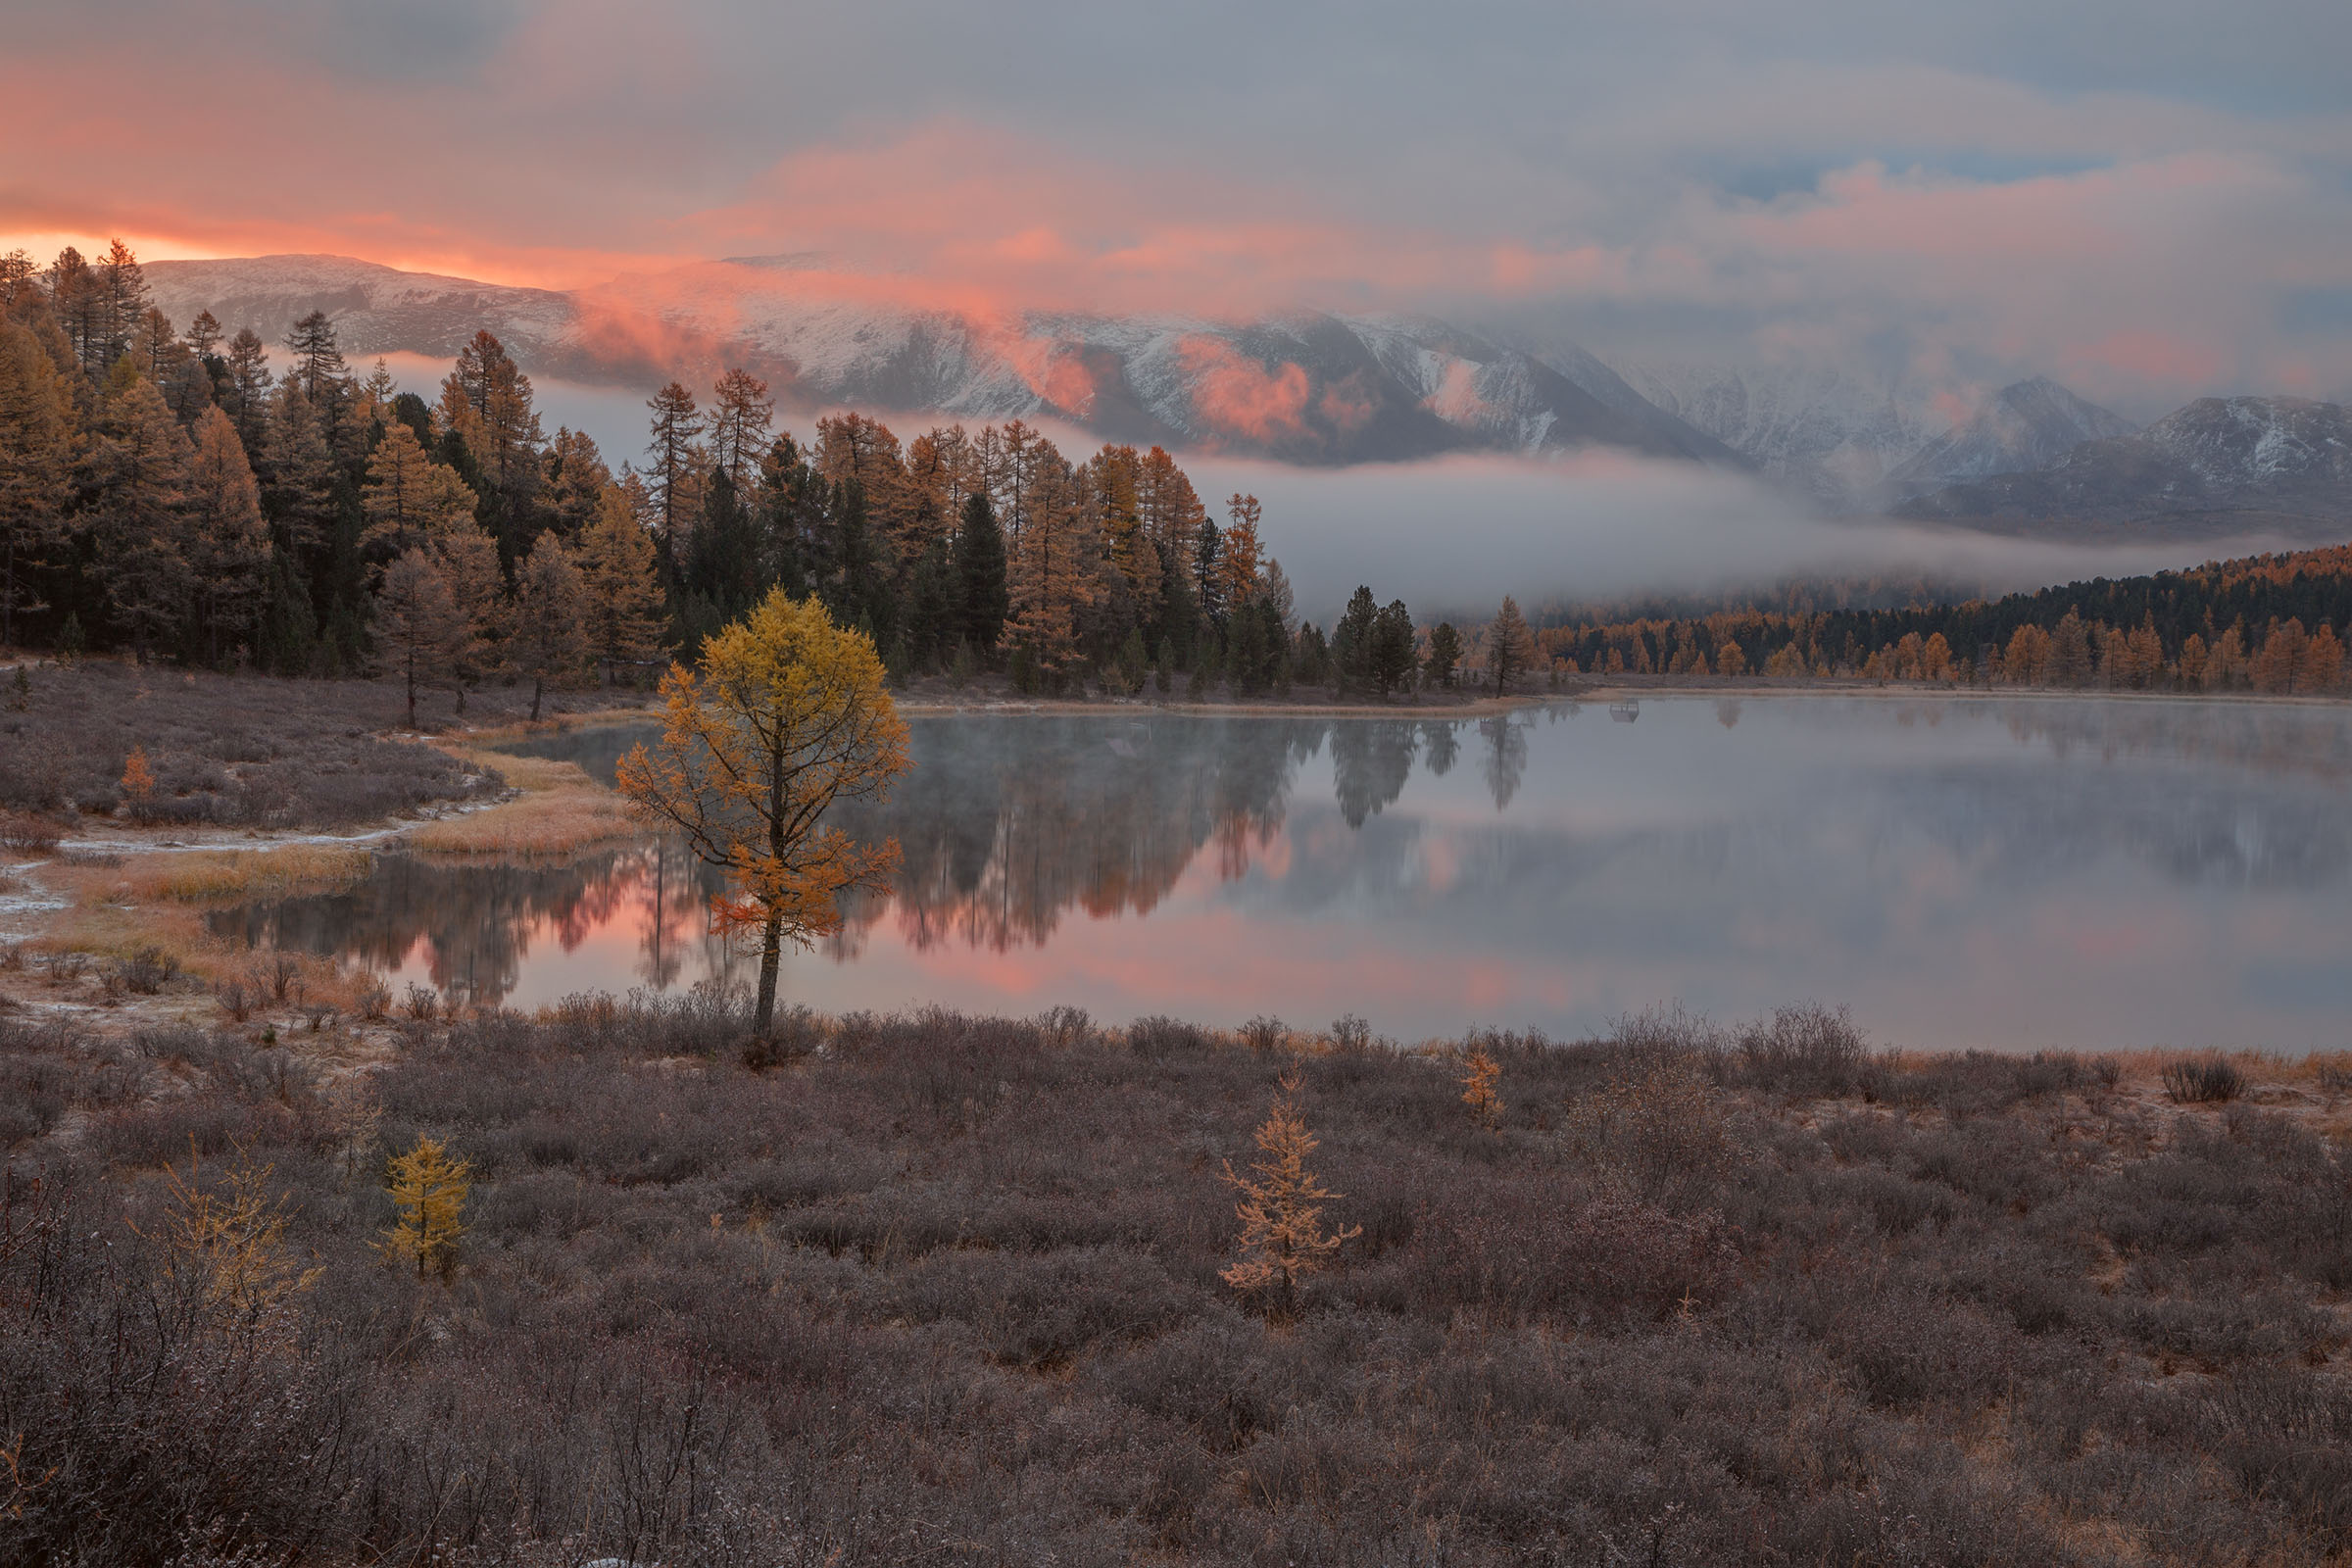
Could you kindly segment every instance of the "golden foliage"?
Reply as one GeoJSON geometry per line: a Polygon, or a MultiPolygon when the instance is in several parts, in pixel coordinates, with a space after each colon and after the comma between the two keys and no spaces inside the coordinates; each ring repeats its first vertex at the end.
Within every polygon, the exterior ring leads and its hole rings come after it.
{"type": "Polygon", "coordinates": [[[120,787],[134,806],[142,805],[152,800],[156,787],[156,782],[143,747],[134,746],[127,757],[120,787]]]}
{"type": "Polygon", "coordinates": [[[466,1229],[461,1216],[469,1189],[470,1164],[451,1157],[442,1142],[422,1135],[413,1150],[391,1160],[388,1185],[400,1216],[379,1247],[388,1258],[415,1261],[419,1279],[430,1269],[446,1278],[456,1265],[459,1244],[466,1229]]]}
{"type": "Polygon", "coordinates": [[[1321,1227],[1322,1201],[1344,1196],[1324,1189],[1304,1161],[1320,1142],[1309,1132],[1295,1103],[1298,1081],[1295,1071],[1281,1079],[1281,1091],[1254,1141],[1265,1157],[1252,1164],[1255,1179],[1236,1173],[1228,1160],[1223,1179],[1243,1194],[1236,1211],[1243,1224],[1238,1262],[1220,1272],[1225,1281],[1243,1294],[1268,1294],[1278,1305],[1288,1305],[1300,1279],[1325,1267],[1344,1242],[1361,1234],[1361,1227],[1343,1227],[1325,1235],[1321,1227]]]}
{"type": "Polygon", "coordinates": [[[725,870],[731,893],[713,901],[714,923],[722,932],[762,932],[761,1023],[771,1000],[776,945],[786,936],[802,945],[840,926],[839,896],[854,888],[880,888],[899,858],[898,844],[863,845],[819,819],[836,800],[884,798],[894,777],[907,769],[906,729],[884,686],[884,670],[869,635],[836,625],[816,599],[796,600],[777,589],[748,615],[707,641],[696,670],[674,665],[662,681],[665,727],[658,747],[639,746],[618,765],[618,786],[641,817],[679,830],[699,858],[725,870]]]}
{"type": "Polygon", "coordinates": [[[321,1271],[301,1266],[283,1240],[288,1217],[286,1195],[270,1196],[269,1185],[274,1166],[243,1164],[225,1174],[216,1191],[204,1186],[200,1160],[192,1156],[187,1175],[170,1169],[166,1178],[171,1206],[154,1239],[166,1249],[168,1273],[175,1280],[193,1285],[205,1302],[247,1320],[274,1311],[311,1287],[321,1271]]]}
{"type": "Polygon", "coordinates": [[[1465,1058],[1466,1074],[1459,1080],[1464,1086],[1463,1102],[1482,1124],[1492,1127],[1499,1122],[1504,1106],[1497,1090],[1501,1069],[1482,1039],[1474,1042],[1465,1058]]]}

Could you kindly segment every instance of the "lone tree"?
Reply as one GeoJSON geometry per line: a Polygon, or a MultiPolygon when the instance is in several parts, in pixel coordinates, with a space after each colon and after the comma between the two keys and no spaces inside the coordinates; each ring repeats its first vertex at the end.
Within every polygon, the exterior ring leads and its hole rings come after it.
{"type": "Polygon", "coordinates": [[[388,1258],[414,1261],[420,1280],[430,1271],[447,1278],[456,1266],[460,1242],[467,1228],[461,1217],[469,1190],[470,1164],[452,1157],[441,1141],[420,1136],[414,1150],[391,1160],[387,1184],[398,1211],[396,1224],[385,1233],[379,1248],[388,1258]]]}
{"type": "Polygon", "coordinates": [[[839,895],[854,888],[879,888],[900,855],[896,840],[866,846],[819,820],[837,800],[880,800],[908,764],[906,730],[884,686],[884,669],[869,635],[836,625],[815,598],[796,600],[777,588],[751,612],[706,640],[695,670],[674,663],[663,679],[664,730],[653,751],[641,744],[618,764],[618,785],[642,816],[679,830],[696,856],[726,872],[731,895],[713,901],[714,923],[728,933],[760,932],[761,963],[755,1026],[762,1036],[770,1029],[782,943],[788,937],[803,946],[840,927],[839,895]]]}
{"type": "Polygon", "coordinates": [[[1506,595],[1488,632],[1488,662],[1497,695],[1508,692],[1512,681],[1532,667],[1537,656],[1536,642],[1514,598],[1506,595]]]}
{"type": "Polygon", "coordinates": [[[389,565],[376,592],[374,631],[380,662],[404,678],[407,700],[407,722],[412,729],[416,724],[416,694],[420,683],[428,686],[452,675],[472,638],[466,620],[442,571],[422,549],[411,549],[389,565]]]}
{"type": "Polygon", "coordinates": [[[1324,1189],[1303,1161],[1320,1143],[1308,1130],[1295,1103],[1298,1081],[1295,1071],[1285,1075],[1267,1120],[1255,1133],[1255,1143],[1265,1156],[1251,1166],[1255,1179],[1236,1173],[1228,1161],[1223,1179],[1243,1194],[1236,1212],[1243,1223],[1239,1261],[1219,1272],[1240,1293],[1264,1296],[1278,1312],[1289,1310],[1299,1279],[1324,1267],[1344,1242],[1361,1234],[1361,1227],[1341,1227],[1326,1236],[1320,1225],[1321,1200],[1344,1196],[1324,1189]]]}

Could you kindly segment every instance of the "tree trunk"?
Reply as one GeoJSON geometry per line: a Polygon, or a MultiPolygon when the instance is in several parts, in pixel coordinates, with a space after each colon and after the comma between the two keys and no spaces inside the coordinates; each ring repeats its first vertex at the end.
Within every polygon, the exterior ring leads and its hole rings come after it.
{"type": "Polygon", "coordinates": [[[543,677],[534,676],[534,693],[530,715],[530,721],[537,722],[540,716],[541,701],[543,689],[543,677]]]}
{"type": "Polygon", "coordinates": [[[410,730],[414,731],[416,727],[416,675],[415,661],[413,657],[406,662],[407,723],[410,730]]]}
{"type": "Polygon", "coordinates": [[[780,960],[782,916],[778,913],[770,913],[763,929],[760,971],[754,1023],[755,1034],[766,1037],[771,1029],[780,960]]]}

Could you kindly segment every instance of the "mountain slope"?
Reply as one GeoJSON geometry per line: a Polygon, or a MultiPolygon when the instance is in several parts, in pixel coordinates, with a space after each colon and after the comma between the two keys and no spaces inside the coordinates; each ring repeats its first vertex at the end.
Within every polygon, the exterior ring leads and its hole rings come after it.
{"type": "Polygon", "coordinates": [[[2195,537],[2267,529],[2299,538],[2336,541],[2352,535],[2352,413],[2340,405],[2294,398],[2236,397],[2199,399],[2133,436],[2082,442],[2051,466],[1939,489],[1897,508],[1895,514],[2007,532],[2195,537]]]}
{"type": "Polygon", "coordinates": [[[1897,495],[1911,495],[1956,483],[2040,468],[2060,461],[2083,442],[2127,437],[2136,429],[2130,421],[2084,400],[2048,378],[2037,377],[2002,388],[1970,420],[1918,452],[1888,474],[1888,485],[1897,495]]]}
{"type": "Polygon", "coordinates": [[[1605,399],[1541,360],[1437,320],[1362,319],[1301,312],[1241,324],[1188,318],[1027,313],[1008,318],[839,295],[800,258],[752,258],[692,265],[569,292],[502,287],[322,256],[278,256],[232,261],[155,263],[146,270],[160,307],[181,324],[206,308],[229,330],[249,324],[273,344],[309,310],[326,310],[352,357],[397,351],[449,356],[478,327],[494,331],[527,368],[574,379],[648,384],[674,377],[705,382],[721,367],[740,363],[770,381],[784,405],[806,410],[840,405],[975,418],[1060,416],[1108,438],[1210,448],[1314,464],[1419,458],[1457,450],[1542,454],[1603,446],[1662,459],[1748,466],[1732,449],[1631,392],[1605,399]]]}
{"type": "Polygon", "coordinates": [[[1614,369],[1594,360],[1594,367],[1645,402],[1715,438],[1752,463],[1764,475],[1795,490],[1832,513],[1848,514],[1875,509],[1889,474],[1936,439],[1942,426],[1924,399],[1899,398],[1890,387],[1876,385],[1838,369],[1804,365],[1759,368],[1620,362],[1614,369]]]}

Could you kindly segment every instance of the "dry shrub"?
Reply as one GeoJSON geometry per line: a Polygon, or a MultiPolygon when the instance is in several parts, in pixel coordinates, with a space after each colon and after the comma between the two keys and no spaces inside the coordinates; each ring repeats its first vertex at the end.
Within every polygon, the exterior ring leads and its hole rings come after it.
{"type": "Polygon", "coordinates": [[[1570,1103],[1568,1136],[1571,1148],[1612,1178],[1654,1198],[1672,1192],[1702,1190],[1721,1180],[1734,1163],[1738,1148],[1732,1125],[1706,1075],[1692,1058],[1668,1056],[1615,1075],[1599,1090],[1570,1103]]]}
{"type": "Polygon", "coordinates": [[[1617,1189],[1585,1194],[1555,1179],[1501,1180],[1448,1191],[1433,1200],[1397,1267],[1411,1309],[1444,1320],[1457,1304],[1509,1319],[1533,1317],[1602,1327],[1706,1308],[1721,1298],[1737,1281],[1740,1265],[1739,1234],[1712,1210],[1681,1215],[1617,1189]]]}
{"type": "Polygon", "coordinates": [[[1250,1018],[1236,1031],[1243,1045],[1255,1054],[1266,1054],[1280,1049],[1289,1039],[1289,1031],[1279,1018],[1261,1014],[1250,1018]]]}
{"type": "Polygon", "coordinates": [[[2160,1076],[2168,1098],[2177,1103],[2221,1103],[2236,1100],[2244,1089],[2243,1076],[2233,1064],[2218,1054],[2210,1054],[2200,1056],[2175,1058],[2164,1065],[2160,1076]]]}
{"type": "Polygon", "coordinates": [[[1839,1098],[1870,1089],[1876,1074],[1864,1038],[1852,1023],[1849,1008],[1807,1004],[1777,1008],[1771,1018],[1748,1025],[1740,1032],[1736,1049],[1740,1080],[1770,1092],[1807,1098],[1839,1098]]]}
{"type": "Polygon", "coordinates": [[[62,831],[50,822],[30,814],[12,812],[0,812],[0,848],[14,853],[43,855],[53,852],[64,837],[62,831]]]}

